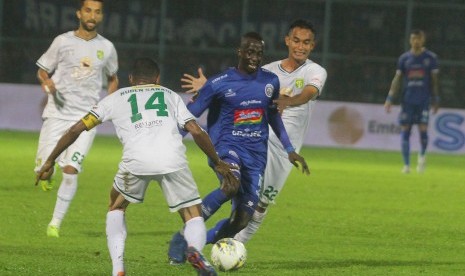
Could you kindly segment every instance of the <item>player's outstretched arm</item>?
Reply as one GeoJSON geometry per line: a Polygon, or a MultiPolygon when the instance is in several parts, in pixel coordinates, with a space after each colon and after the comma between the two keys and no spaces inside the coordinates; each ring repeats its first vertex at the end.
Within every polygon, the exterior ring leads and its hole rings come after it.
{"type": "Polygon", "coordinates": [[[291,97],[283,94],[280,94],[279,98],[273,101],[277,106],[279,113],[282,113],[285,108],[292,106],[298,106],[307,103],[308,101],[316,99],[319,93],[317,88],[309,85],[304,88],[304,90],[299,94],[291,97]]]}
{"type": "Polygon", "coordinates": [[[36,176],[36,180],[35,185],[38,185],[39,180],[43,179],[47,179],[55,163],[55,161],[61,153],[69,147],[79,136],[82,132],[87,129],[86,125],[80,120],[80,121],[73,125],[60,139],[57,144],[36,176]]]}
{"type": "Polygon", "coordinates": [[[299,164],[303,173],[307,175],[311,174],[310,173],[310,170],[304,158],[298,154],[294,151],[290,152],[288,154],[289,161],[296,167],[299,168],[299,164]]]}
{"type": "Polygon", "coordinates": [[[187,93],[195,93],[199,91],[203,86],[207,80],[201,68],[198,68],[198,71],[199,77],[195,77],[189,74],[185,73],[181,79],[182,85],[180,86],[184,89],[189,89],[184,92],[187,93]]]}
{"type": "Polygon", "coordinates": [[[227,163],[221,160],[217,154],[215,149],[208,134],[199,126],[195,120],[191,120],[185,124],[184,128],[191,134],[195,142],[199,147],[210,159],[213,163],[215,167],[216,172],[223,176],[223,184],[226,190],[232,189],[236,189],[239,185],[239,180],[235,176],[232,171],[238,169],[238,168],[227,163]]]}

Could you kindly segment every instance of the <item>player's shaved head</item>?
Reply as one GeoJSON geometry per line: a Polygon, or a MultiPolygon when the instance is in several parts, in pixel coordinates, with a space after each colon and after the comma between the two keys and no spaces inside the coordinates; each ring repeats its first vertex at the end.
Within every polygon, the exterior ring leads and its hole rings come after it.
{"type": "Polygon", "coordinates": [[[241,37],[241,45],[240,43],[241,48],[245,46],[250,40],[254,40],[259,42],[264,45],[265,43],[263,39],[259,33],[255,32],[249,32],[245,34],[241,37]]]}

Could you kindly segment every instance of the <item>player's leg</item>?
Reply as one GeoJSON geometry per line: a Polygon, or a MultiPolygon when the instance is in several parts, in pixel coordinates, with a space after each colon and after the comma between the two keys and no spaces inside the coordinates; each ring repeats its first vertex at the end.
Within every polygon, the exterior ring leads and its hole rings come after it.
{"type": "Polygon", "coordinates": [[[125,271],[124,262],[125,242],[127,234],[125,218],[125,211],[130,202],[133,203],[139,203],[143,202],[146,190],[151,178],[148,176],[138,177],[133,175],[127,171],[122,163],[120,163],[118,171],[114,179],[113,186],[110,193],[110,204],[106,219],[106,231],[108,248],[112,262],[112,275],[117,276],[124,275],[125,271]]]}
{"type": "Polygon", "coordinates": [[[62,222],[76,193],[78,185],[78,174],[82,169],[83,158],[87,155],[96,133],[95,129],[92,130],[82,133],[79,137],[65,152],[58,162],[63,168],[62,180],[57,193],[57,198],[52,218],[47,228],[47,236],[58,237],[58,232],[62,222]]]}
{"type": "Polygon", "coordinates": [[[417,172],[421,173],[424,172],[426,165],[426,152],[428,144],[428,133],[429,111],[429,107],[424,107],[419,117],[420,117],[418,125],[419,134],[420,138],[420,143],[421,147],[418,155],[417,172]]]}
{"type": "Polygon", "coordinates": [[[170,244],[169,258],[178,263],[184,263],[186,259],[190,262],[193,267],[198,271],[199,275],[216,275],[215,270],[201,253],[206,243],[206,228],[201,209],[201,199],[195,182],[191,172],[187,167],[178,171],[164,175],[158,182],[159,182],[171,212],[178,212],[184,222],[183,233],[183,240],[180,246],[170,244]],[[177,252],[176,253],[174,247],[183,251],[177,252]]]}
{"type": "MultiPolygon", "coordinates": [[[[203,198],[202,203],[202,214],[206,222],[221,206],[221,205],[230,200],[238,192],[239,186],[232,190],[226,190],[222,184],[217,190],[216,189],[203,198]]],[[[222,160],[228,163],[241,167],[241,162],[236,153],[230,149],[225,150],[219,150],[219,155],[222,160]]],[[[233,172],[238,179],[241,179],[240,170],[238,170],[233,172]]],[[[221,184],[222,182],[222,178],[218,173],[217,176],[221,184]]]]}
{"type": "MultiPolygon", "coordinates": [[[[42,166],[43,162],[47,159],[59,139],[67,129],[68,125],[63,123],[64,121],[53,118],[46,118],[43,123],[40,133],[38,145],[35,162],[35,166],[34,171],[38,172],[42,166]]],[[[45,180],[40,180],[39,183],[41,187],[44,191],[49,191],[54,187],[55,183],[55,175],[57,171],[57,166],[56,166],[53,173],[49,179],[45,180]]]]}
{"type": "Polygon", "coordinates": [[[399,120],[401,127],[401,151],[404,164],[402,171],[404,173],[410,173],[410,141],[411,129],[413,117],[413,107],[408,105],[404,104],[401,111],[399,120]]]}
{"type": "MultiPolygon", "coordinates": [[[[234,238],[244,243],[250,240],[253,235],[257,232],[267,213],[267,209],[270,203],[274,203],[274,201],[283,187],[289,174],[292,169],[292,165],[288,159],[287,153],[280,147],[270,139],[268,150],[267,164],[265,169],[263,185],[260,192],[260,199],[251,219],[245,228],[236,234],[234,238]]],[[[277,143],[281,142],[276,137],[277,143]]]]}
{"type": "Polygon", "coordinates": [[[262,186],[264,167],[265,162],[259,162],[260,160],[255,159],[254,167],[248,165],[243,167],[241,173],[241,186],[237,195],[233,198],[232,211],[229,220],[220,222],[213,228],[208,231],[207,236],[207,243],[214,243],[222,238],[233,237],[243,229],[245,228],[251,219],[255,210],[259,200],[257,196],[262,186]]]}

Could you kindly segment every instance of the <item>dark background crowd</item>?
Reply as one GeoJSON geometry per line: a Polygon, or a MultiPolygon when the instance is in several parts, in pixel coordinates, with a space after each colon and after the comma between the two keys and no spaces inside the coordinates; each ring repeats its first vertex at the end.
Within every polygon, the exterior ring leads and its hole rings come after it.
{"type": "MultiPolygon", "coordinates": [[[[236,64],[236,46],[241,34],[250,31],[257,31],[264,37],[266,44],[265,63],[286,57],[288,52],[283,40],[290,22],[300,17],[312,21],[317,31],[317,46],[310,58],[327,68],[328,78],[321,100],[373,103],[383,103],[395,72],[397,59],[408,47],[408,35],[411,29],[422,28],[427,34],[426,46],[438,55],[440,63],[440,87],[442,107],[465,108],[465,2],[461,0],[305,0],[241,0],[229,1],[207,0],[143,0],[117,1],[107,0],[105,4],[105,17],[99,32],[113,42],[118,52],[120,70],[118,74],[122,85],[127,85],[126,75],[133,58],[137,56],[149,56],[157,59],[162,68],[162,84],[180,92],[180,78],[184,72],[194,74],[200,65],[209,76],[236,64]]],[[[46,49],[56,35],[76,28],[77,24],[75,13],[78,1],[48,0],[0,0],[0,82],[33,84],[37,83],[35,62],[46,49]]]]}

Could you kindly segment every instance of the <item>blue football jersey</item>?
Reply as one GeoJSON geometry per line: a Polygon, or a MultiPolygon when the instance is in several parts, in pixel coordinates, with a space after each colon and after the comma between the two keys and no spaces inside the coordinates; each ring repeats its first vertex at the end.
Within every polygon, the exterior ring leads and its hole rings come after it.
{"type": "Polygon", "coordinates": [[[432,91],[432,85],[431,74],[438,71],[438,60],[436,54],[428,50],[424,50],[420,55],[415,55],[409,51],[403,54],[399,58],[397,68],[402,74],[404,79],[403,96],[403,102],[413,104],[429,105],[432,91]]]}
{"type": "Polygon", "coordinates": [[[255,74],[250,75],[241,73],[235,68],[230,68],[224,72],[209,78],[196,97],[187,106],[189,110],[194,116],[198,117],[207,109],[209,109],[207,119],[207,130],[215,147],[232,145],[236,147],[257,152],[263,152],[266,157],[269,123],[272,125],[278,116],[281,125],[277,127],[284,129],[279,114],[271,108],[274,99],[278,98],[280,89],[278,77],[273,73],[265,69],[260,68],[255,74]]]}

